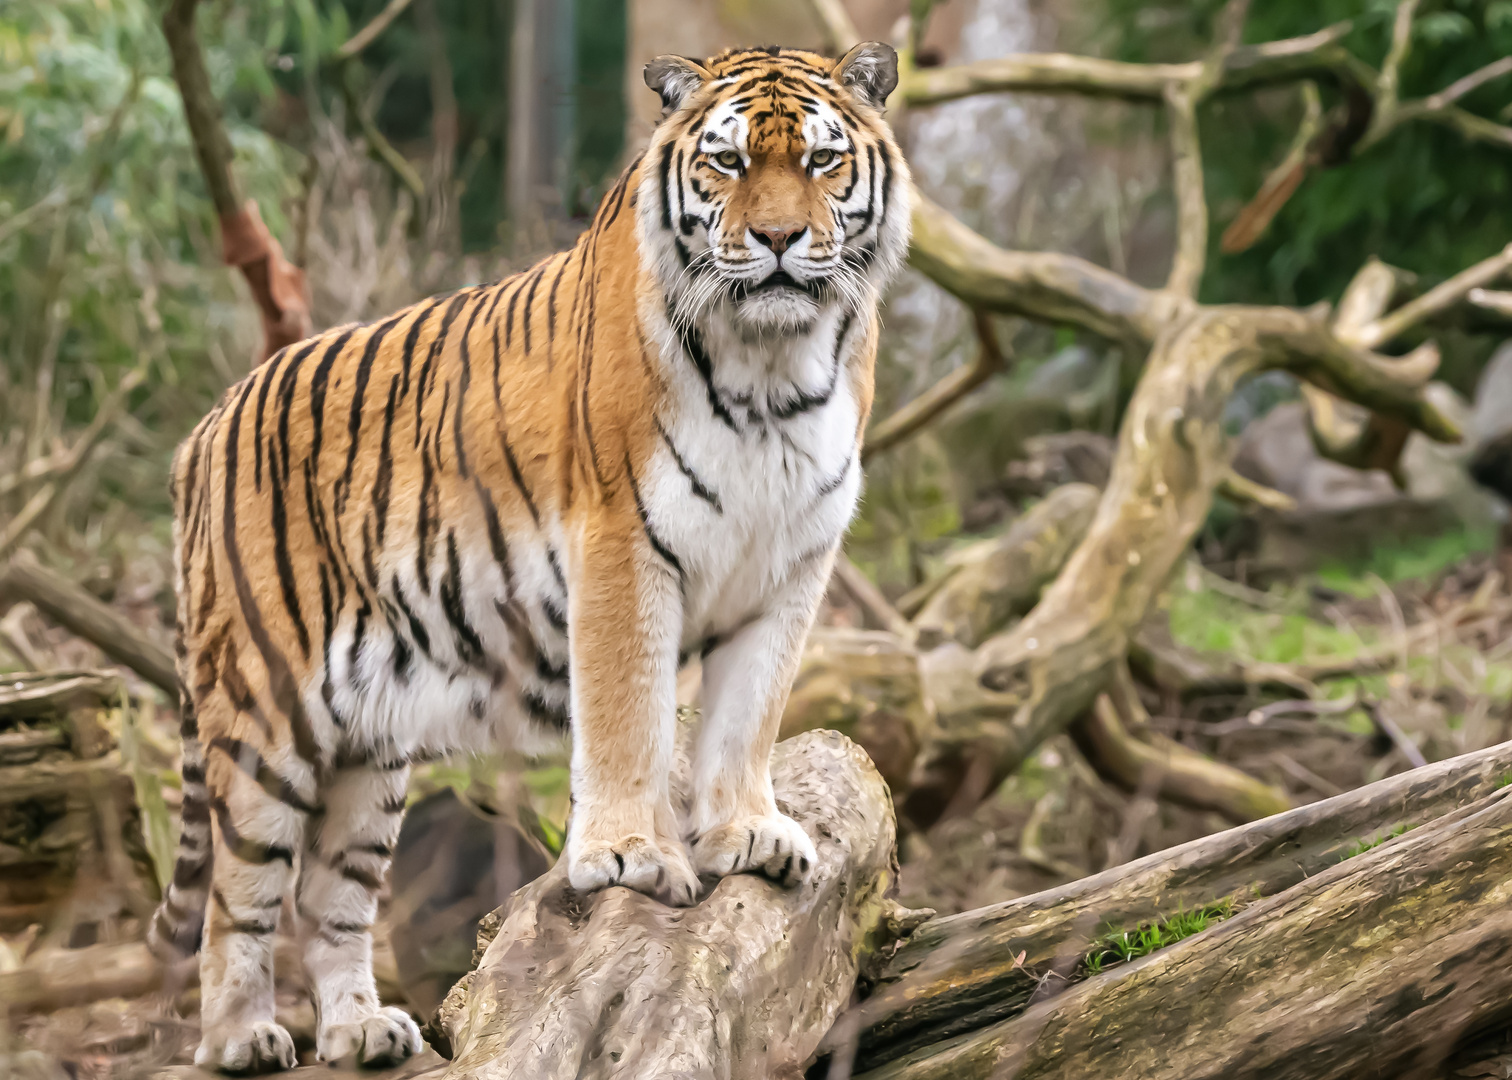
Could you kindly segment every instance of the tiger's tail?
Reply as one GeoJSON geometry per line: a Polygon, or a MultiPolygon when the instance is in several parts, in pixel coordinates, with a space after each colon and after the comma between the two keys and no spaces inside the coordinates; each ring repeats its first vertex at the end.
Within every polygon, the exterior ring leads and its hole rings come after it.
{"type": "MultiPolygon", "coordinates": [[[[208,519],[208,498],[197,498],[188,486],[208,485],[208,479],[190,468],[186,485],[181,468],[186,457],[195,456],[204,423],[175,455],[172,490],[175,520],[174,537],[177,604],[176,618],[177,660],[181,709],[182,777],[181,833],[174,873],[148,930],[148,946],[164,962],[183,960],[199,952],[210,888],[213,854],[209,796],[206,785],[204,750],[200,740],[196,709],[190,689],[191,676],[187,645],[189,593],[186,571],[189,555],[182,546],[188,508],[197,505],[208,519]]],[[[189,530],[203,536],[209,521],[201,521],[199,530],[189,530]]]]}

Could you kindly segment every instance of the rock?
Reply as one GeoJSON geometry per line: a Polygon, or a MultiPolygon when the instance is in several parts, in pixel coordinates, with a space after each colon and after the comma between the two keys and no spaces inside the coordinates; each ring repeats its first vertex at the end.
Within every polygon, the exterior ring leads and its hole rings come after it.
{"type": "MultiPolygon", "coordinates": [[[[1242,476],[1293,496],[1297,509],[1283,513],[1259,510],[1252,517],[1255,535],[1247,548],[1252,569],[1260,574],[1307,572],[1329,562],[1362,560],[1383,541],[1395,542],[1460,530],[1491,531],[1506,514],[1500,503],[1471,481],[1463,463],[1465,448],[1439,445],[1415,433],[1409,439],[1401,460],[1406,490],[1398,490],[1386,472],[1356,470],[1321,457],[1312,441],[1303,402],[1282,403],[1245,429],[1233,466],[1242,476]]],[[[1450,414],[1467,414],[1469,408],[1446,387],[1435,383],[1429,389],[1437,404],[1450,414]]]]}

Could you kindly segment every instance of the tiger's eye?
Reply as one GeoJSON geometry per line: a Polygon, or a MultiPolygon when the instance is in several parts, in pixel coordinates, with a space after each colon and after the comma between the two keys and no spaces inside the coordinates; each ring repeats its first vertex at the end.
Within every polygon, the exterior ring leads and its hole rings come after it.
{"type": "Polygon", "coordinates": [[[810,156],[810,166],[816,168],[822,168],[833,162],[836,157],[835,151],[828,149],[819,149],[812,152],[810,156]]]}
{"type": "Polygon", "coordinates": [[[737,169],[741,163],[741,158],[738,152],[731,150],[726,150],[715,155],[714,159],[717,164],[726,169],[737,169]]]}

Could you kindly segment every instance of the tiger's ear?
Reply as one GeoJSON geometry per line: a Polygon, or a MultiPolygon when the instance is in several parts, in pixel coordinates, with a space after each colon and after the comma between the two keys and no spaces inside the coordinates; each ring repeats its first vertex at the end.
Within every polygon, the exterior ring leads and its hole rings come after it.
{"type": "Polygon", "coordinates": [[[882,42],[864,42],[853,47],[837,62],[833,70],[833,76],[838,83],[847,87],[864,103],[880,109],[898,82],[898,58],[894,47],[882,42]]]}
{"type": "Polygon", "coordinates": [[[658,93],[662,102],[664,118],[681,107],[710,75],[701,65],[684,57],[673,55],[663,55],[655,58],[647,64],[644,70],[644,78],[648,87],[658,93]]]}

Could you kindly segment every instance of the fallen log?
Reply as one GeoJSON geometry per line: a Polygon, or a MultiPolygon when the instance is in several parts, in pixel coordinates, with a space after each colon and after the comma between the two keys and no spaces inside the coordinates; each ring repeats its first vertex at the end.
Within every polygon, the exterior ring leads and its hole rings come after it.
{"type": "MultiPolygon", "coordinates": [[[[1503,788],[1512,774],[1511,742],[1416,769],[1317,803],[1206,837],[1047,891],[923,924],[897,951],[880,972],[873,995],[847,1015],[858,1071],[885,1065],[913,1051],[1021,1014],[1046,981],[1062,977],[1068,961],[1073,968],[1095,938],[1111,929],[1131,928],[1228,898],[1243,904],[1281,893],[1329,870],[1362,844],[1378,839],[1396,827],[1422,826],[1503,788]]],[[[826,1039],[826,1052],[843,1048],[844,1032],[826,1039]]],[[[1373,925],[1356,920],[1349,924],[1364,933],[1373,925]]],[[[1185,990],[1167,989],[1167,994],[1187,1000],[1185,990]]],[[[1488,886],[1502,879],[1485,876],[1488,886]]]]}
{"type": "Polygon", "coordinates": [[[834,732],[810,732],[777,745],[771,766],[779,806],[798,821],[815,841],[820,858],[807,885],[789,892],[751,874],[724,878],[697,907],[678,910],[620,887],[581,898],[569,889],[562,864],[518,893],[497,913],[479,967],[455,987],[441,1008],[438,1026],[456,1052],[448,1077],[489,1080],[493,1078],[666,1077],[797,1078],[835,1016],[847,1005],[864,959],[881,957],[909,925],[906,913],[886,897],[896,875],[894,815],[885,785],[860,747],[834,732]]]}
{"type": "Polygon", "coordinates": [[[915,1053],[865,1075],[866,1080],[1042,1080],[1110,1075],[1137,1080],[1332,1080],[1365,1075],[1433,1076],[1461,1040],[1489,1023],[1505,1019],[1512,986],[1512,885],[1512,793],[1502,788],[1462,810],[1343,861],[1185,940],[1086,980],[1006,1021],[915,1053]]]}

